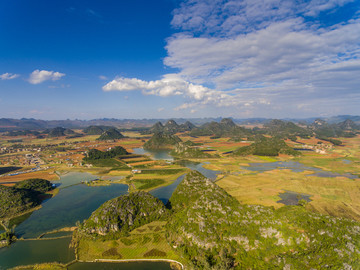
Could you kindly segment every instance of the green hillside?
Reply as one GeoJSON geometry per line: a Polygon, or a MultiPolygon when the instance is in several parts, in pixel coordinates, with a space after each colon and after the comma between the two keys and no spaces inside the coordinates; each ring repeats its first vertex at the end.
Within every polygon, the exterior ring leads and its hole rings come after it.
{"type": "Polygon", "coordinates": [[[49,137],[60,137],[69,135],[73,135],[76,134],[73,130],[60,127],[58,127],[45,131],[47,132],[49,137]]]}
{"type": "Polygon", "coordinates": [[[44,193],[53,189],[53,187],[50,181],[44,179],[34,178],[33,179],[29,179],[19,182],[16,183],[14,187],[18,189],[23,189],[36,191],[42,193],[44,193]]]}
{"type": "Polygon", "coordinates": [[[173,134],[181,132],[186,132],[190,131],[196,127],[195,125],[188,121],[187,121],[184,123],[179,125],[173,120],[169,120],[164,125],[160,122],[155,123],[147,132],[143,132],[143,134],[156,133],[162,132],[164,133],[173,134]]]}
{"type": "Polygon", "coordinates": [[[241,137],[246,137],[252,134],[252,131],[248,129],[241,127],[237,126],[230,118],[225,118],[220,121],[220,123],[216,122],[205,123],[205,124],[200,127],[192,129],[189,135],[196,136],[204,136],[225,137],[236,137],[234,138],[241,137]]]}
{"type": "Polygon", "coordinates": [[[237,155],[242,156],[249,155],[272,156],[277,156],[281,153],[296,156],[301,155],[301,153],[293,149],[286,144],[284,140],[275,137],[271,138],[263,137],[265,136],[257,135],[254,143],[248,146],[241,147],[233,151],[233,155],[237,155]]]}
{"type": "Polygon", "coordinates": [[[189,146],[188,143],[181,143],[180,141],[170,153],[171,155],[175,157],[188,158],[208,158],[215,157],[210,154],[204,152],[199,149],[189,146]]]}
{"type": "Polygon", "coordinates": [[[162,132],[157,132],[159,133],[156,133],[145,143],[143,147],[146,149],[164,149],[171,148],[181,141],[181,139],[177,136],[162,132]]]}
{"type": "Polygon", "coordinates": [[[0,219],[9,218],[15,215],[19,214],[32,208],[40,204],[38,197],[38,193],[31,190],[21,189],[10,187],[0,185],[0,219]]]}
{"type": "Polygon", "coordinates": [[[93,126],[90,126],[84,129],[83,132],[88,135],[100,135],[104,132],[108,130],[114,128],[110,126],[97,126],[91,125],[93,126]]]}
{"type": "Polygon", "coordinates": [[[288,138],[293,140],[296,141],[296,136],[298,136],[302,138],[307,138],[312,136],[312,131],[297,125],[292,122],[289,122],[275,119],[265,124],[263,130],[264,130],[266,134],[268,134],[272,136],[276,136],[281,138],[286,139],[288,138]]]}
{"type": "Polygon", "coordinates": [[[114,128],[110,128],[102,133],[99,138],[96,139],[101,141],[105,140],[113,140],[125,138],[124,137],[118,130],[114,128]]]}
{"type": "Polygon", "coordinates": [[[164,205],[160,200],[145,192],[136,192],[121,196],[106,202],[95,211],[92,214],[79,228],[80,234],[91,235],[95,236],[116,235],[121,236],[143,225],[162,218],[166,215],[167,211],[164,205]]]}
{"type": "Polygon", "coordinates": [[[117,146],[112,149],[107,151],[101,151],[97,149],[93,149],[89,150],[85,157],[84,156],[83,161],[86,163],[91,164],[97,167],[112,167],[118,169],[129,169],[129,168],[125,163],[115,159],[115,157],[120,156],[126,155],[129,153],[124,148],[120,146],[117,146]]]}
{"type": "Polygon", "coordinates": [[[169,204],[172,209],[172,214],[167,225],[168,242],[187,260],[189,269],[329,269],[356,269],[360,261],[359,243],[360,239],[360,224],[354,221],[317,214],[309,212],[302,206],[288,206],[275,210],[273,208],[256,205],[243,205],[220,188],[197,172],[191,172],[176,189],[171,198],[169,204]]]}

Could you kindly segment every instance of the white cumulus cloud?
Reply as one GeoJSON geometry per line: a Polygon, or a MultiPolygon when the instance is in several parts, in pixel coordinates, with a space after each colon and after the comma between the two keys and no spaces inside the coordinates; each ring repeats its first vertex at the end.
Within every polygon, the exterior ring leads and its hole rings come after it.
{"type": "Polygon", "coordinates": [[[11,80],[19,77],[20,76],[19,74],[5,73],[1,75],[0,74],[0,79],[3,80],[11,80]]]}
{"type": "Polygon", "coordinates": [[[32,84],[39,84],[45,81],[52,80],[50,81],[55,81],[66,75],[63,73],[58,72],[43,70],[35,70],[30,74],[29,81],[32,84]]]}
{"type": "Polygon", "coordinates": [[[103,91],[129,91],[140,90],[144,95],[171,96],[184,96],[184,103],[173,110],[198,111],[203,108],[210,110],[226,106],[226,111],[237,117],[240,112],[247,116],[261,116],[274,117],[286,115],[298,116],[307,115],[319,115],[337,110],[352,114],[354,110],[359,111],[358,106],[360,102],[360,13],[350,9],[356,0],[205,0],[185,0],[173,12],[172,26],[179,31],[167,39],[167,55],[164,59],[164,65],[180,71],[176,74],[169,74],[158,80],[146,81],[135,78],[116,78],[103,87],[103,91]],[[337,13],[342,16],[332,16],[337,13]]]}
{"type": "Polygon", "coordinates": [[[155,95],[164,97],[169,96],[177,95],[181,95],[197,100],[210,100],[216,93],[212,90],[201,85],[190,83],[184,80],[175,74],[167,74],[160,80],[150,81],[146,81],[135,78],[117,78],[104,85],[103,88],[104,91],[126,91],[141,90],[144,95],[155,95]]]}
{"type": "MultiPolygon", "coordinates": [[[[356,108],[355,103],[360,101],[359,87],[360,83],[360,29],[359,13],[353,12],[345,6],[355,0],[314,0],[304,1],[286,0],[282,1],[276,0],[185,0],[173,13],[172,26],[180,31],[168,38],[166,49],[168,53],[164,60],[165,65],[179,70],[178,76],[184,80],[197,85],[209,85],[212,89],[205,88],[204,97],[209,92],[216,93],[214,102],[218,106],[233,107],[235,112],[245,106],[261,114],[268,113],[269,108],[273,111],[294,112],[294,108],[306,108],[300,104],[306,104],[307,108],[312,108],[314,114],[333,109],[333,105],[348,112],[356,108]],[[342,11],[342,22],[335,21],[326,15],[342,11]]],[[[176,108],[178,110],[185,109],[196,102],[188,102],[176,108]]],[[[196,100],[198,104],[204,101],[196,100]]]]}

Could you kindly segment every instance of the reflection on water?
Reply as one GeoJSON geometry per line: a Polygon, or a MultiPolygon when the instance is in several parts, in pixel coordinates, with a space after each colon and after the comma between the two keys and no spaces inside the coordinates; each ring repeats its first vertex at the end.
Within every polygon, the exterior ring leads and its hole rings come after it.
{"type": "Polygon", "coordinates": [[[181,165],[185,166],[190,169],[192,170],[196,170],[198,171],[206,177],[213,181],[215,181],[217,177],[217,174],[221,173],[221,171],[215,171],[204,168],[203,165],[208,164],[210,163],[208,162],[199,163],[195,162],[187,161],[183,161],[181,165]]]}
{"type": "Polygon", "coordinates": [[[306,166],[298,162],[290,161],[286,161],[282,162],[280,161],[276,161],[278,162],[258,163],[249,163],[248,167],[244,166],[240,168],[252,171],[261,172],[269,171],[277,169],[289,169],[294,172],[312,171],[315,173],[311,174],[307,175],[307,176],[330,177],[336,177],[340,176],[345,177],[351,179],[356,179],[359,177],[358,176],[350,174],[351,173],[342,174],[330,172],[325,171],[319,168],[312,167],[306,166]]]}
{"type": "Polygon", "coordinates": [[[18,241],[14,243],[9,247],[1,248],[0,251],[0,268],[1,270],[10,268],[21,265],[26,265],[50,262],[55,262],[66,263],[71,261],[75,259],[74,250],[69,248],[71,237],[52,240],[40,240],[18,241]]]}
{"type": "Polygon", "coordinates": [[[249,163],[249,167],[243,167],[241,168],[246,169],[252,171],[256,171],[260,172],[269,171],[277,169],[289,169],[294,172],[302,172],[306,170],[315,171],[321,171],[321,169],[312,167],[308,167],[298,162],[290,161],[280,162],[282,161],[276,161],[278,162],[258,163],[249,163]]]}
{"type": "Polygon", "coordinates": [[[341,161],[345,164],[349,164],[353,162],[350,160],[344,159],[341,161]]]}
{"type": "Polygon", "coordinates": [[[89,181],[97,179],[97,176],[93,175],[89,173],[69,172],[68,173],[62,174],[60,180],[58,181],[53,181],[54,184],[59,185],[60,190],[61,189],[74,185],[78,184],[84,181],[89,181]]]}
{"type": "Polygon", "coordinates": [[[280,193],[278,196],[282,199],[276,202],[279,203],[281,203],[287,205],[297,205],[300,200],[304,200],[308,202],[309,202],[312,200],[310,199],[311,195],[300,193],[295,192],[291,191],[287,191],[283,193],[280,193]]]}
{"type": "MultiPolygon", "coordinates": [[[[29,218],[19,225],[15,231],[18,237],[29,238],[35,238],[44,233],[65,227],[74,226],[77,220],[81,222],[89,217],[93,211],[97,209],[101,204],[110,199],[127,193],[128,189],[128,185],[116,184],[108,186],[95,186],[79,185],[83,181],[90,181],[96,179],[97,177],[88,173],[71,172],[61,176],[61,180],[54,183],[59,184],[59,193],[54,197],[46,201],[42,204],[42,208],[32,213],[29,218]]],[[[55,262],[66,263],[74,260],[74,251],[69,249],[70,237],[57,239],[19,241],[6,248],[0,249],[0,269],[7,269],[15,266],[49,262],[55,262]]],[[[112,263],[76,263],[68,269],[161,269],[171,269],[169,263],[163,262],[138,262],[136,263],[120,263],[116,264],[112,263]]],[[[169,186],[161,187],[150,192],[153,195],[159,198],[165,203],[167,202],[178,185],[184,179],[185,173],[169,186]]],[[[193,170],[197,170],[209,178],[215,181],[217,172],[203,168],[204,163],[187,162],[183,165],[193,170]]],[[[168,150],[154,151],[146,151],[141,148],[136,148],[133,153],[140,154],[151,154],[154,159],[158,159],[173,160],[168,150]]],[[[60,232],[44,236],[44,238],[53,237],[60,237],[69,234],[68,232],[60,232]]],[[[116,180],[115,177],[110,180],[116,180]]]]}
{"type": "MultiPolygon", "coordinates": [[[[31,238],[38,237],[40,234],[57,229],[70,226],[74,226],[77,220],[81,222],[89,217],[91,213],[99,207],[103,203],[108,200],[121,195],[126,194],[128,189],[127,185],[118,184],[107,186],[99,186],[91,187],[84,185],[75,185],[60,189],[59,193],[54,197],[42,204],[42,208],[32,213],[32,215],[25,221],[18,226],[15,231],[18,237],[31,238]]],[[[78,179],[82,179],[88,174],[81,173],[72,174],[78,179]]]]}
{"type": "MultiPolygon", "coordinates": [[[[79,185],[80,182],[96,179],[96,177],[87,173],[69,173],[62,176],[60,182],[62,187],[57,195],[42,204],[42,208],[32,213],[30,217],[16,228],[16,233],[18,237],[31,238],[37,237],[43,233],[61,228],[75,225],[76,221],[82,221],[90,216],[92,212],[98,208],[101,204],[110,199],[127,193],[128,187],[122,184],[116,184],[108,186],[93,186],[79,185]]],[[[59,232],[43,236],[44,240],[35,240],[19,241],[6,248],[0,249],[0,269],[8,269],[15,266],[49,262],[55,262],[66,263],[75,259],[74,250],[68,248],[72,237],[68,237],[57,239],[45,239],[52,237],[62,237],[72,233],[68,232],[59,232]]],[[[171,269],[168,263],[163,262],[159,263],[140,262],[136,263],[116,264],[97,263],[89,265],[87,264],[75,264],[69,269],[165,269],[171,269]]],[[[154,191],[155,196],[168,200],[173,191],[183,178],[183,175],[171,185],[159,191],[154,191]]]]}
{"type": "Polygon", "coordinates": [[[326,177],[345,177],[351,179],[358,179],[358,176],[348,173],[342,174],[330,172],[322,171],[321,172],[317,172],[313,174],[307,175],[308,176],[326,177]]]}
{"type": "Polygon", "coordinates": [[[158,198],[165,204],[167,203],[170,198],[172,194],[176,188],[181,182],[184,179],[185,175],[185,174],[177,178],[177,180],[170,185],[158,188],[151,191],[149,193],[158,198]]]}

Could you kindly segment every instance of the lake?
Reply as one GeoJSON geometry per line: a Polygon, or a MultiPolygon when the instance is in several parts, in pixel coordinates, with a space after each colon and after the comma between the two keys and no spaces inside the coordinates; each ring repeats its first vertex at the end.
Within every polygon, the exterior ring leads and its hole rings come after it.
{"type": "MultiPolygon", "coordinates": [[[[72,173],[65,176],[65,183],[67,184],[72,183],[72,186],[68,186],[60,189],[58,194],[54,197],[42,204],[42,208],[32,213],[31,216],[18,226],[16,228],[15,232],[18,237],[29,238],[36,238],[41,234],[50,231],[65,227],[74,226],[77,220],[81,222],[89,217],[91,213],[97,209],[102,204],[106,201],[115,197],[126,194],[129,186],[121,184],[115,184],[107,186],[89,186],[81,184],[74,185],[73,182],[88,179],[88,174],[82,173],[72,173]],[[76,179],[71,182],[68,178],[72,177],[76,179]]],[[[62,182],[63,178],[59,181],[62,182]]]]}
{"type": "Polygon", "coordinates": [[[306,176],[329,177],[345,177],[351,179],[357,179],[358,177],[359,176],[355,175],[349,173],[341,174],[322,170],[322,169],[314,167],[306,166],[298,162],[290,161],[277,161],[277,162],[255,163],[249,163],[249,166],[243,166],[240,168],[244,169],[257,172],[262,172],[269,171],[277,169],[289,169],[294,172],[314,171],[313,172],[315,173],[306,175],[306,176]]]}
{"type": "MultiPolygon", "coordinates": [[[[128,193],[128,186],[121,184],[115,184],[108,186],[90,186],[79,184],[81,181],[92,180],[98,177],[87,173],[72,172],[64,175],[57,182],[60,186],[59,193],[54,197],[44,202],[39,210],[35,211],[24,221],[16,227],[15,232],[18,238],[35,238],[44,233],[65,227],[75,226],[76,221],[82,221],[87,218],[102,204],[108,200],[128,193]]],[[[66,263],[74,259],[74,251],[69,249],[70,237],[53,240],[39,240],[17,241],[9,247],[0,249],[0,269],[7,269],[15,266],[56,261],[66,263]]],[[[44,236],[49,237],[62,236],[68,234],[64,232],[59,234],[44,236]]]]}
{"type": "MultiPolygon", "coordinates": [[[[75,226],[77,221],[81,222],[86,219],[102,204],[108,200],[128,193],[128,186],[121,184],[114,184],[107,186],[88,186],[80,183],[84,181],[89,181],[99,178],[88,173],[72,172],[61,175],[60,181],[54,181],[59,187],[59,193],[52,198],[43,202],[41,208],[33,213],[15,229],[17,237],[26,239],[39,237],[41,234],[65,227],[75,226]]],[[[58,232],[60,233],[49,234],[44,236],[43,240],[37,240],[17,241],[9,247],[0,249],[0,269],[7,269],[16,266],[58,261],[56,262],[66,263],[74,260],[74,251],[68,247],[72,237],[66,237],[70,232],[58,232]],[[45,239],[52,237],[65,237],[58,239],[45,239]]],[[[154,269],[164,270],[171,269],[169,263],[161,262],[107,263],[78,263],[71,265],[70,269],[154,269]]],[[[185,173],[170,185],[153,190],[149,193],[162,200],[165,204],[169,199],[173,192],[185,177],[185,173]]],[[[215,180],[218,172],[203,168],[204,163],[185,162],[184,166],[200,172],[210,179],[215,180]]],[[[168,150],[150,152],[137,147],[136,154],[150,154],[155,159],[160,159],[173,160],[168,150]]]]}
{"type": "Polygon", "coordinates": [[[221,171],[215,171],[207,169],[203,167],[205,164],[209,164],[209,162],[198,163],[189,161],[186,161],[181,164],[192,170],[196,170],[203,174],[206,177],[213,181],[215,181],[217,177],[217,174],[221,173],[221,171]]]}
{"type": "Polygon", "coordinates": [[[40,240],[18,241],[14,243],[9,247],[1,248],[0,251],[0,268],[1,270],[10,268],[21,265],[29,265],[38,263],[55,262],[66,263],[71,261],[75,259],[74,249],[69,249],[69,245],[71,241],[71,237],[66,237],[68,238],[64,238],[53,240],[40,240]]]}
{"type": "Polygon", "coordinates": [[[298,205],[298,204],[300,200],[304,200],[308,202],[312,201],[311,200],[310,197],[313,195],[306,194],[290,191],[285,191],[284,193],[280,193],[278,196],[282,199],[276,202],[279,203],[281,203],[287,205],[298,205]]]}

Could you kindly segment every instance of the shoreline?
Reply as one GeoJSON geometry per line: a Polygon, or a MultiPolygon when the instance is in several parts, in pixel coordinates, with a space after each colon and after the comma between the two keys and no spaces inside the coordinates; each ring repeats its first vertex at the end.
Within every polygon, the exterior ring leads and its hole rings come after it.
{"type": "Polygon", "coordinates": [[[164,262],[175,263],[181,266],[181,269],[185,269],[183,264],[178,261],[170,259],[96,259],[93,261],[84,261],[78,260],[78,262],[112,262],[117,263],[136,262],[164,262]]]}
{"type": "MultiPolygon", "coordinates": [[[[170,264],[173,263],[180,266],[180,269],[183,270],[185,269],[184,265],[180,262],[175,260],[169,259],[162,259],[158,258],[160,259],[95,259],[94,261],[78,260],[77,259],[64,264],[55,262],[42,263],[45,265],[57,265],[62,267],[65,269],[71,265],[77,263],[119,263],[140,262],[166,262],[170,264]]],[[[30,267],[38,266],[43,264],[33,264],[31,265],[25,265],[17,266],[10,269],[14,270],[27,269],[30,267]]]]}

